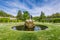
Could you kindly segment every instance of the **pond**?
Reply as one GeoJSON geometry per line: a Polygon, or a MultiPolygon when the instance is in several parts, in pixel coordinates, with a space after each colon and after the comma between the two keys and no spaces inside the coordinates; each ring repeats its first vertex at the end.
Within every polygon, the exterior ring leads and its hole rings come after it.
{"type": "Polygon", "coordinates": [[[24,25],[20,25],[18,26],[13,26],[12,29],[15,30],[26,31],[36,31],[41,30],[45,30],[49,27],[42,25],[35,25],[35,27],[31,29],[27,29],[24,25]]]}

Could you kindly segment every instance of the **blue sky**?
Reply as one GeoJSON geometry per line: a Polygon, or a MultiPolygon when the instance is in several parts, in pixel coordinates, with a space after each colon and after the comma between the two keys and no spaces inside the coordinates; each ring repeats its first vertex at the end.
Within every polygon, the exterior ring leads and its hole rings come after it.
{"type": "Polygon", "coordinates": [[[24,11],[28,11],[31,15],[35,16],[39,16],[42,10],[46,15],[51,15],[53,13],[60,12],[60,0],[0,0],[0,10],[2,10],[6,12],[15,16],[17,15],[18,10],[24,11]]]}

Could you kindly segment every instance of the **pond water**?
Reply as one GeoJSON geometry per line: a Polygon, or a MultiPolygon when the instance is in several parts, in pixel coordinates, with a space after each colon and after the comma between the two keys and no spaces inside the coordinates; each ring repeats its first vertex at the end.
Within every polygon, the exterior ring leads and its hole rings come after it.
{"type": "Polygon", "coordinates": [[[27,29],[23,26],[25,25],[22,25],[18,26],[13,26],[12,29],[15,30],[26,31],[30,31],[30,30],[33,31],[44,30],[45,30],[49,27],[41,25],[37,25],[31,30],[32,29],[29,30],[27,29]]]}

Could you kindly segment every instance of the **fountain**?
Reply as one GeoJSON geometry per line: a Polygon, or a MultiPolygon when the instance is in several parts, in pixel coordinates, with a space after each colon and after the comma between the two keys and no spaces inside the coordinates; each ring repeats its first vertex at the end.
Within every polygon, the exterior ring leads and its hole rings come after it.
{"type": "Polygon", "coordinates": [[[25,29],[29,31],[33,31],[35,26],[32,19],[32,16],[30,14],[30,19],[26,20],[25,23],[25,29]]]}
{"type": "Polygon", "coordinates": [[[32,16],[30,16],[30,19],[27,19],[24,24],[24,25],[17,26],[11,27],[15,30],[19,30],[24,31],[34,31],[43,30],[49,28],[47,26],[39,25],[35,25],[32,19],[32,16]]]}
{"type": "Polygon", "coordinates": [[[33,22],[33,20],[29,19],[25,21],[25,29],[31,31],[33,30],[35,26],[33,22]]]}

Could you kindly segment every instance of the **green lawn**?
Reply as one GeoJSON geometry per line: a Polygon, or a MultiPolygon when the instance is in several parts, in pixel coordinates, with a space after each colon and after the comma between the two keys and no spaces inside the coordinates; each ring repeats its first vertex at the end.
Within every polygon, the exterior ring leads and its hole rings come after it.
{"type": "Polygon", "coordinates": [[[23,22],[19,23],[0,23],[0,40],[60,40],[60,23],[43,23],[35,22],[35,24],[38,24],[48,26],[48,29],[44,30],[34,31],[20,31],[14,30],[10,27],[12,27],[16,25],[23,25],[25,23],[23,22]]]}

